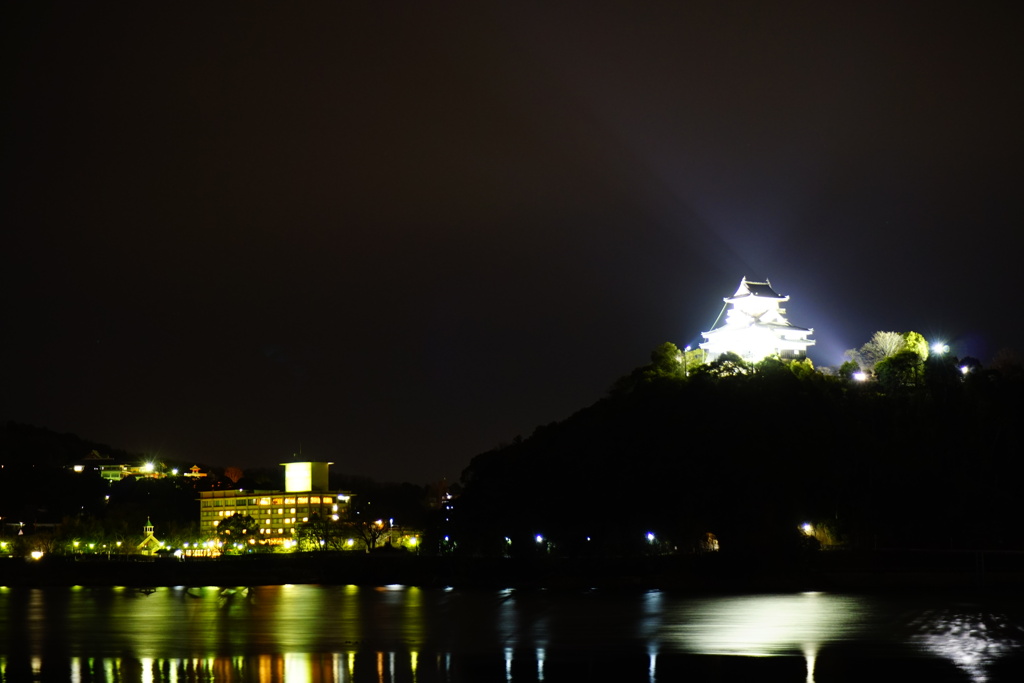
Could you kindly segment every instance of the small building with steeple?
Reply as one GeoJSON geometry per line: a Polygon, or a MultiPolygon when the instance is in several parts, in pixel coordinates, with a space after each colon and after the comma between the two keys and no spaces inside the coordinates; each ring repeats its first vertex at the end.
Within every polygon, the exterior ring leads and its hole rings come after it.
{"type": "Polygon", "coordinates": [[[701,334],[706,339],[699,346],[706,351],[708,361],[716,360],[722,353],[733,352],[749,362],[757,362],[773,354],[787,360],[806,358],[806,349],[816,343],[809,338],[814,329],[794,326],[786,319],[786,310],[780,305],[790,300],[788,296],[784,296],[775,291],[767,279],[763,282],[748,281],[744,276],[734,295],[724,298],[723,312],[726,318],[720,326],[721,314],[712,329],[701,334]]]}
{"type": "Polygon", "coordinates": [[[137,551],[146,555],[153,555],[157,551],[163,547],[163,543],[156,538],[154,533],[155,529],[149,517],[148,516],[144,530],[145,538],[137,547],[137,551]]]}

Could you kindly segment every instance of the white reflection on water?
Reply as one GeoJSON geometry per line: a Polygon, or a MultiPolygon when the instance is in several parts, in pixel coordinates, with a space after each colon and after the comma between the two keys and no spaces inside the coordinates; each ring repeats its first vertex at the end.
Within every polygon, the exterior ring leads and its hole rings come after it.
{"type": "Polygon", "coordinates": [[[701,598],[678,606],[664,615],[663,635],[686,650],[699,654],[762,656],[790,655],[799,650],[807,662],[807,682],[813,683],[817,655],[823,644],[851,639],[861,628],[863,606],[862,601],[851,597],[810,592],[800,594],[701,598]]]}
{"type": "Polygon", "coordinates": [[[988,670],[996,660],[1019,648],[1024,637],[1024,628],[1011,622],[1007,615],[975,610],[928,610],[910,624],[919,632],[910,639],[923,650],[949,659],[958,667],[967,673],[975,683],[983,683],[988,680],[988,670]]]}

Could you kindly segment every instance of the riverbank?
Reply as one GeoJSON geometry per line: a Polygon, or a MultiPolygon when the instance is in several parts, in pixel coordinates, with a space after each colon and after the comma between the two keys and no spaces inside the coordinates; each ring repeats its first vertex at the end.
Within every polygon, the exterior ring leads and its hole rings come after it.
{"type": "Polygon", "coordinates": [[[1024,553],[926,553],[877,551],[863,554],[820,553],[794,562],[769,562],[754,556],[665,556],[630,558],[561,558],[537,557],[528,559],[427,557],[412,555],[317,554],[255,555],[212,559],[48,557],[37,560],[10,558],[0,559],[0,585],[37,587],[66,585],[146,587],[188,585],[246,586],[293,584],[415,585],[424,587],[541,588],[655,588],[700,592],[908,590],[977,589],[1024,590],[1024,553]]]}

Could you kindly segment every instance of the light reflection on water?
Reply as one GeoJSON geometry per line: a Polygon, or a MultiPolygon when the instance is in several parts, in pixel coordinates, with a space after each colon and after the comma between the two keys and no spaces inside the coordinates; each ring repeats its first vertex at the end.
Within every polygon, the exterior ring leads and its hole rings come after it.
{"type": "Polygon", "coordinates": [[[792,654],[794,650],[802,654],[806,663],[807,683],[814,683],[817,656],[823,645],[852,640],[865,625],[865,605],[863,599],[815,592],[797,594],[727,597],[697,600],[675,607],[675,613],[669,615],[664,631],[668,637],[678,639],[685,650],[706,654],[752,656],[774,656],[792,654]]]}
{"type": "Polygon", "coordinates": [[[264,586],[251,588],[185,587],[150,589],[0,589],[0,669],[4,680],[107,681],[151,683],[201,681],[367,683],[500,680],[515,681],[571,680],[579,672],[594,678],[617,665],[616,680],[653,682],[678,679],[680,660],[689,665],[703,657],[786,659],[796,665],[784,680],[824,683],[823,664],[850,653],[872,655],[879,642],[903,658],[946,658],[953,673],[946,680],[991,681],[992,666],[1001,658],[1019,652],[1024,639],[1020,612],[968,604],[956,606],[820,593],[695,597],[667,593],[431,590],[400,586],[264,586]]]}

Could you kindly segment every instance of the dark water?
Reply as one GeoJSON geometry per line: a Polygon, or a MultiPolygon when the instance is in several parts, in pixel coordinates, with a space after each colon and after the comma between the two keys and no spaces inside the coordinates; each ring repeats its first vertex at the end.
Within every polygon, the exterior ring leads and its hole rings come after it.
{"type": "Polygon", "coordinates": [[[796,681],[1024,681],[1024,602],[1017,598],[875,597],[812,593],[697,598],[661,592],[460,591],[406,587],[302,586],[248,588],[161,588],[149,591],[123,588],[0,589],[0,669],[3,681],[316,681],[320,682],[477,681],[796,681]]]}

